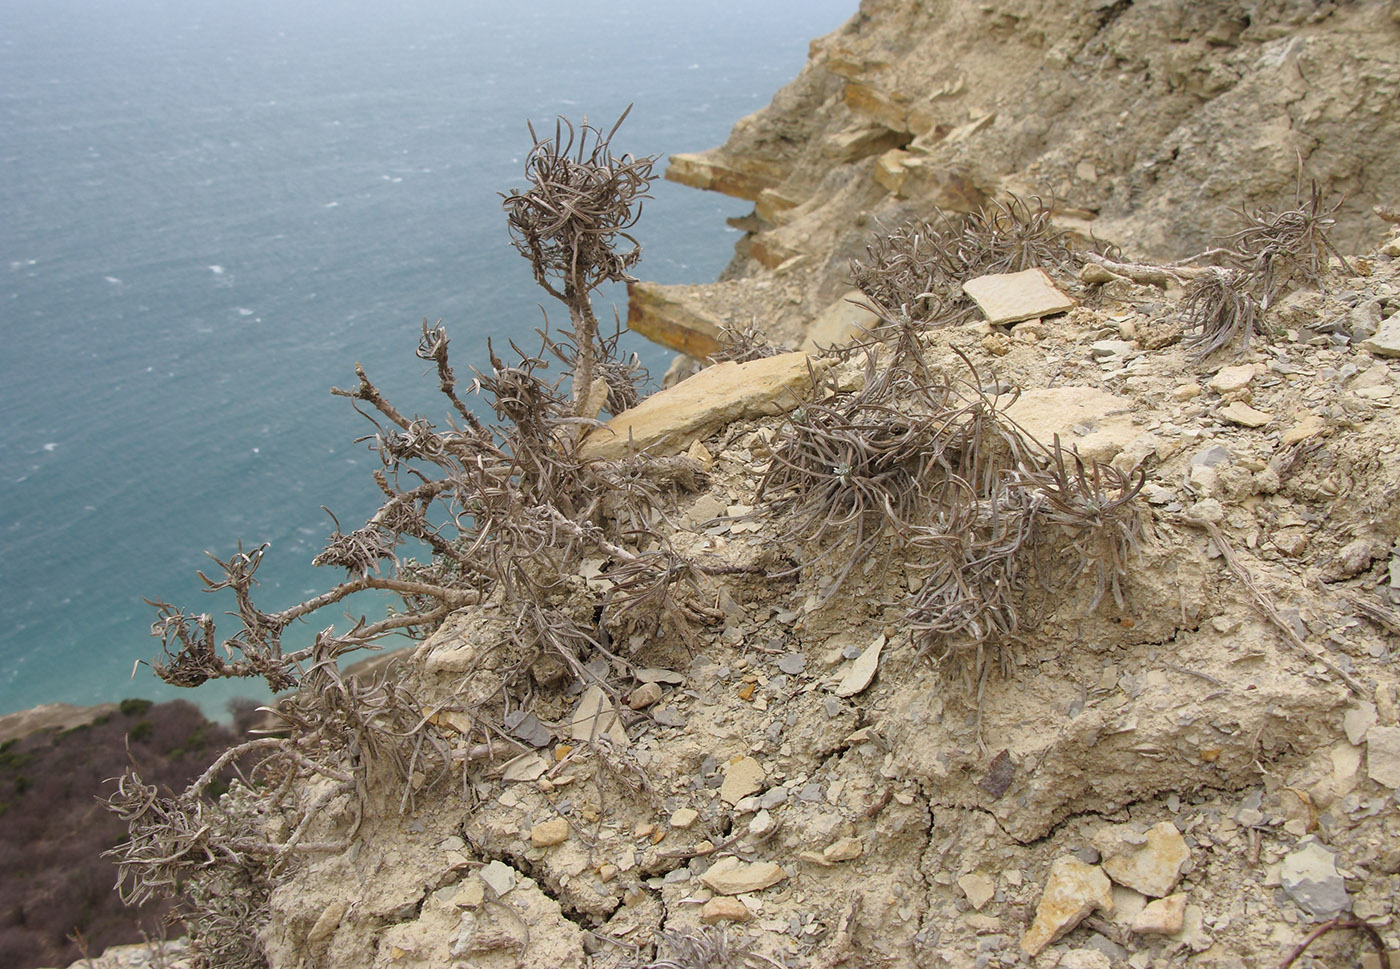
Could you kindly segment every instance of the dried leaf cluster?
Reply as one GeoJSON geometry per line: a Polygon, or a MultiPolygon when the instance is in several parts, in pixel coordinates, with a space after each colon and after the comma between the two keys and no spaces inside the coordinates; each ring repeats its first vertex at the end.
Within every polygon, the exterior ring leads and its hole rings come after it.
{"type": "Polygon", "coordinates": [[[933,218],[909,222],[876,239],[867,248],[867,259],[852,262],[851,273],[855,285],[881,310],[892,315],[905,314],[916,320],[944,325],[968,321],[976,312],[975,304],[961,292],[962,281],[986,274],[1019,272],[1034,267],[1063,271],[1077,266],[1077,258],[1066,233],[1052,225],[1053,202],[1034,197],[1024,200],[1013,195],[1005,201],[994,199],[976,213],[960,218],[937,209],[933,218]]]}
{"type": "Polygon", "coordinates": [[[214,618],[158,601],[153,632],[165,647],[154,671],[172,685],[193,686],[220,677],[262,677],[275,691],[297,690],[274,709],[281,729],[233,749],[184,793],[161,793],[128,772],[109,804],[129,822],[131,840],[113,850],[127,898],[182,893],[193,951],[208,966],[261,966],[256,938],[272,887],[288,865],[308,854],[343,849],[354,836],[372,791],[394,791],[400,811],[466,762],[447,743],[434,711],[420,710],[412,693],[386,677],[364,680],[341,674],[339,660],[393,632],[422,639],[453,611],[475,603],[503,617],[500,642],[478,644],[505,657],[476,685],[464,678],[460,703],[473,725],[465,760],[522,746],[508,734],[539,690],[594,681],[615,694],[606,671],[629,668],[613,641],[642,645],[663,634],[682,639],[715,616],[697,597],[705,575],[726,569],[676,553],[656,528],[670,494],[704,484],[702,467],[689,458],[589,460],[581,449],[585,432],[597,422],[578,411],[593,373],[608,383],[610,407],[621,409],[639,398],[640,365],[619,355],[616,338],[598,341],[589,294],[601,281],[623,279],[640,252],[627,232],[648,179],[650,159],[613,158],[607,134],[561,121],[552,140],[535,139],[527,169],[535,188],[505,198],[516,246],[531,259],[536,280],[571,309],[570,343],[540,332],[540,351],[528,354],[512,342],[509,361],[488,345],[489,362],[460,393],[444,327],[423,325],[416,355],[431,365],[451,413],[441,422],[399,411],[357,364],[357,386],[335,390],[373,425],[366,443],[380,460],[373,476],[382,504],[362,525],[347,532],[338,520],[315,564],[345,573],[329,590],[288,609],[268,613],[256,605],[256,573],[267,545],[216,560],[219,572],[202,578],[210,591],[232,594],[235,632],[221,639],[214,618]],[[323,629],[307,648],[287,649],[283,634],[298,621],[371,589],[401,600],[384,618],[323,629]],[[245,782],[216,802],[205,796],[210,778],[229,765],[238,765],[245,782]],[[479,397],[496,419],[484,420],[466,400],[479,397]],[[559,388],[570,375],[579,400],[570,401],[559,388]],[[552,359],[564,363],[558,377],[548,374],[552,359]]]}

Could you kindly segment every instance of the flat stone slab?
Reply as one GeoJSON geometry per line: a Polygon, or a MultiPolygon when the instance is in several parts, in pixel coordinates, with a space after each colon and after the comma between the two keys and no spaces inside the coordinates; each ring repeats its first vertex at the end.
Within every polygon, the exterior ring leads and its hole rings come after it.
{"type": "Polygon", "coordinates": [[[963,282],[963,291],[978,304],[991,324],[1010,323],[1065,312],[1075,307],[1077,302],[1059,289],[1047,274],[1038,267],[1016,273],[987,275],[963,282]]]}
{"type": "Polygon", "coordinates": [[[1067,451],[1073,446],[1085,460],[1111,461],[1140,431],[1132,422],[1133,401],[1092,387],[1070,386],[1027,390],[1004,412],[1045,446],[1050,447],[1056,434],[1060,437],[1062,447],[1067,451]]]}
{"type": "Polygon", "coordinates": [[[734,421],[787,412],[812,395],[812,372],[820,373],[828,364],[799,351],[742,363],[724,362],[707,368],[676,385],[650,397],[591,432],[581,447],[581,456],[586,460],[616,460],[626,455],[630,446],[657,456],[681,453],[696,439],[704,437],[734,421]]]}
{"type": "Polygon", "coordinates": [[[1400,357],[1400,313],[1396,313],[1382,322],[1377,333],[1373,336],[1361,342],[1359,346],[1376,356],[1387,357],[1400,357]]]}

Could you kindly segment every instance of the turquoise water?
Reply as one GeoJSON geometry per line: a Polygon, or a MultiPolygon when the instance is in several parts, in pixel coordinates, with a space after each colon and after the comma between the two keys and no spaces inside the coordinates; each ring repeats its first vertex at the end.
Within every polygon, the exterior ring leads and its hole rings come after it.
{"type": "MultiPolygon", "coordinates": [[[[486,338],[527,334],[541,319],[527,265],[510,249],[497,193],[520,185],[528,118],[542,125],[559,113],[609,123],[630,103],[636,104],[615,145],[638,154],[696,150],[720,143],[736,119],[760,107],[803,66],[809,39],[835,28],[852,12],[852,0],[785,0],[758,5],[526,0],[512,5],[424,0],[337,3],[0,0],[0,570],[0,713],[54,701],[88,704],[128,695],[186,695],[216,713],[230,695],[261,695],[245,682],[177,692],[132,665],[157,651],[144,595],[215,613],[230,606],[204,593],[194,571],[207,565],[204,548],[227,557],[238,541],[272,544],[260,573],[262,608],[282,608],[336,581],[309,564],[329,531],[323,503],[350,527],[374,508],[373,455],[352,441],[369,427],[327,388],[352,385],[358,360],[403,410],[443,414],[414,350],[421,319],[444,320],[459,369],[481,358],[486,338]]],[[[735,236],[723,223],[748,204],[658,181],[637,233],[646,250],[638,274],[664,282],[708,282],[727,262],[735,236]]],[[[669,356],[644,344],[638,348],[658,377],[669,356]]]]}

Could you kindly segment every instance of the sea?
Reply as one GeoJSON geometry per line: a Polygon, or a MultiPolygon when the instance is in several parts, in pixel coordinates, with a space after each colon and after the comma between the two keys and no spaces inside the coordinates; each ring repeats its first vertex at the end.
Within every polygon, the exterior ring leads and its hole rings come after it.
{"type": "MultiPolygon", "coordinates": [[[[0,714],[52,702],[91,704],[129,697],[189,698],[218,718],[233,697],[266,698],[257,681],[218,681],[190,691],[166,686],[151,674],[153,599],[215,616],[222,637],[235,631],[226,594],[207,592],[197,574],[237,551],[267,544],[256,602],[270,612],[327,589],[344,574],[310,566],[333,525],[324,505],[349,530],[376,508],[375,457],[360,438],[373,427],[329,388],[354,386],[357,361],[403,411],[444,419],[447,411],[415,349],[422,321],[445,325],[458,373],[485,360],[486,342],[531,341],[549,301],[509,242],[499,194],[523,186],[529,122],[551,130],[558,115],[607,127],[632,105],[613,147],[639,155],[691,152],[721,144],[735,121],[765,105],[803,67],[810,39],[833,30],[856,11],[854,0],[681,1],[667,0],[303,0],[0,0],[0,714]]],[[[665,283],[711,282],[728,261],[738,235],[724,223],[750,204],[656,180],[635,233],[645,249],[637,275],[665,283]]],[[[289,648],[309,643],[318,629],[385,608],[379,601],[326,610],[286,635],[289,648]]],[[[656,379],[670,362],[667,351],[631,338],[656,379]]],[[[599,316],[625,315],[625,293],[613,289],[600,299],[599,316]]]]}

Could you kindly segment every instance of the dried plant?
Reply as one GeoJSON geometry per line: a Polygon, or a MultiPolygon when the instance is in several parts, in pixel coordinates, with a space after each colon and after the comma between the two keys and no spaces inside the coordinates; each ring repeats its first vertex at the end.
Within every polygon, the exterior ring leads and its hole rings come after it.
{"type": "Polygon", "coordinates": [[[758,328],[756,320],[752,320],[743,327],[733,326],[722,327],[719,337],[719,348],[707,357],[711,363],[730,361],[741,363],[773,356],[786,352],[788,349],[771,343],[758,328]]]}
{"type": "Polygon", "coordinates": [[[1127,608],[1124,586],[1129,559],[1137,552],[1145,534],[1141,507],[1134,501],[1146,483],[1146,472],[1140,468],[1133,475],[1096,461],[1087,466],[1076,450],[1070,452],[1074,467],[1073,474],[1067,469],[1064,449],[1055,435],[1048,469],[1021,471],[1017,486],[1032,491],[1044,500],[1043,521],[1070,533],[1069,547],[1081,556],[1075,578],[1093,570],[1095,577],[1095,596],[1088,609],[1094,610],[1109,591],[1120,611],[1127,608]]]}
{"type": "Polygon", "coordinates": [[[1188,330],[1184,340],[1192,359],[1200,361],[1233,344],[1239,353],[1247,349],[1255,337],[1262,334],[1262,308],[1254,294],[1249,291],[1245,275],[1238,270],[1214,269],[1194,278],[1188,285],[1181,306],[1181,314],[1188,330]]]}
{"type": "Polygon", "coordinates": [[[1061,272],[1076,267],[1079,260],[1065,233],[1052,224],[1053,200],[1025,199],[1012,195],[1006,201],[995,200],[960,221],[939,209],[932,219],[908,222],[869,244],[866,261],[852,261],[851,274],[855,285],[886,313],[902,313],[923,322],[944,325],[967,321],[975,315],[976,307],[960,290],[964,280],[987,274],[1016,272],[1035,267],[1061,272]]]}
{"type": "Polygon", "coordinates": [[[629,269],[640,259],[641,248],[627,231],[636,223],[652,177],[653,157],[614,156],[610,141],[630,111],[630,106],[607,133],[584,122],[577,127],[560,117],[553,136],[541,138],[529,127],[534,144],[526,158],[525,175],[531,186],[525,193],[514,189],[503,200],[514,245],[530,262],[537,283],[567,307],[571,322],[570,338],[576,350],[573,397],[580,416],[590,397],[597,353],[598,322],[591,304],[591,292],[605,282],[630,281],[629,269]],[[630,249],[618,250],[619,239],[632,244],[630,249]]]}
{"type": "Polygon", "coordinates": [[[707,926],[697,931],[661,931],[658,935],[660,948],[665,948],[667,955],[645,963],[633,963],[633,969],[745,969],[752,946],[751,941],[731,937],[725,928],[707,926]]]}

